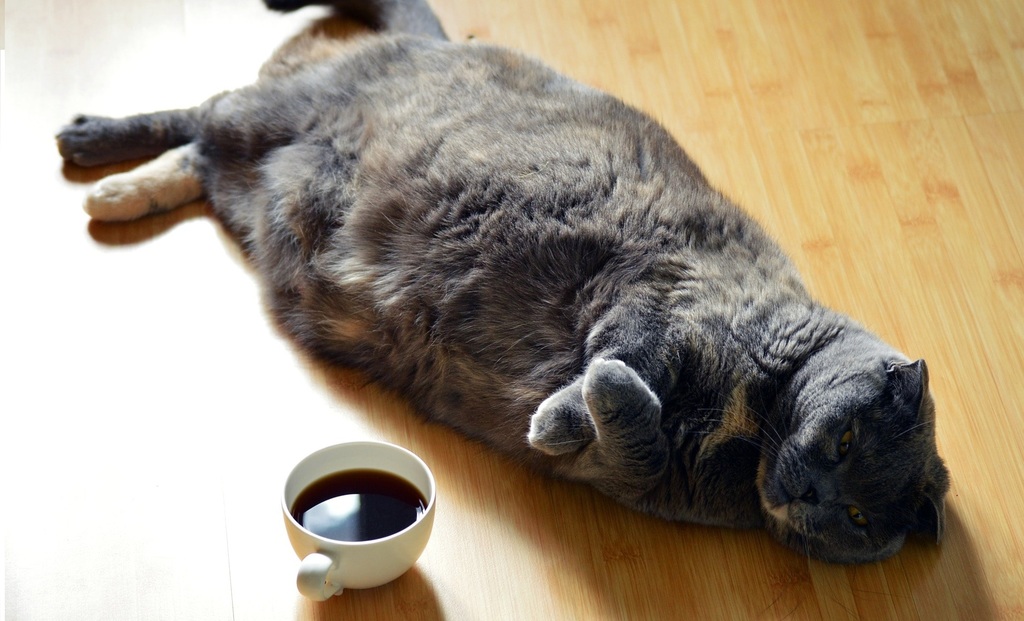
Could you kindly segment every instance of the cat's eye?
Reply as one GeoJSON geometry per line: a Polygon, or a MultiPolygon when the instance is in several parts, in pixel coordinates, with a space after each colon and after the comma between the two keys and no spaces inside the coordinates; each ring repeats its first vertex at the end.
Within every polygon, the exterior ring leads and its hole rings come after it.
{"type": "Polygon", "coordinates": [[[864,527],[868,525],[868,520],[858,508],[852,505],[847,507],[847,512],[850,519],[854,524],[860,527],[864,527]]]}
{"type": "Polygon", "coordinates": [[[841,457],[845,457],[849,452],[853,439],[853,434],[852,430],[847,430],[841,437],[838,447],[838,452],[841,457]]]}

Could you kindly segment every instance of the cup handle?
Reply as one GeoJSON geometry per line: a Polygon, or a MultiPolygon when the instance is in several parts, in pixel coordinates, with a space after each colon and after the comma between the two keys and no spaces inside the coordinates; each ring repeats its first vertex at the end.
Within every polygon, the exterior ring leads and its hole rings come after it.
{"type": "Polygon", "coordinates": [[[342,585],[335,584],[329,581],[329,574],[335,562],[329,557],[320,553],[311,553],[303,559],[298,570],[297,583],[298,589],[303,596],[314,601],[324,601],[335,595],[340,593],[343,589],[342,585]]]}

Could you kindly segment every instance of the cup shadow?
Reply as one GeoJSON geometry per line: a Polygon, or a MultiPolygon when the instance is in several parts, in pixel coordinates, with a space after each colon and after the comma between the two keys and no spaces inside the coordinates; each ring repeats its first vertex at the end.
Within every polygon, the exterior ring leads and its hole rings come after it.
{"type": "Polygon", "coordinates": [[[326,619],[357,619],[374,617],[380,610],[398,611],[401,618],[431,621],[445,618],[436,593],[430,582],[418,568],[414,567],[399,578],[385,585],[369,589],[348,589],[324,602],[313,602],[301,597],[297,597],[295,617],[299,619],[321,618],[326,619]]]}

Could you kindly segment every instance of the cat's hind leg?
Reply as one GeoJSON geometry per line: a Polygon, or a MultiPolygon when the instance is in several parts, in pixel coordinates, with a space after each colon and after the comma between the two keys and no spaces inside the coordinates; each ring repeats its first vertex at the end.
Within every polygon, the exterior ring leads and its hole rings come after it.
{"type": "Polygon", "coordinates": [[[95,166],[134,159],[154,157],[167,150],[191,142],[198,132],[198,111],[194,109],[165,111],[119,118],[84,115],[77,116],[72,122],[61,129],[56,138],[59,152],[65,161],[81,166],[95,166]]]}
{"type": "Polygon", "coordinates": [[[199,130],[200,108],[172,110],[119,118],[80,115],[57,133],[58,151],[66,161],[83,166],[93,166],[139,158],[158,157],[128,172],[109,176],[97,183],[87,196],[84,207],[88,214],[97,220],[120,221],[131,220],[150,214],[170,210],[199,198],[204,194],[198,165],[200,157],[195,141],[199,130]]]}
{"type": "Polygon", "coordinates": [[[127,172],[108,176],[97,183],[87,195],[84,205],[85,211],[94,219],[106,221],[124,221],[136,219],[147,215],[168,211],[198,199],[205,193],[198,168],[199,153],[196,143],[190,143],[167,151],[155,159],[127,172]]]}

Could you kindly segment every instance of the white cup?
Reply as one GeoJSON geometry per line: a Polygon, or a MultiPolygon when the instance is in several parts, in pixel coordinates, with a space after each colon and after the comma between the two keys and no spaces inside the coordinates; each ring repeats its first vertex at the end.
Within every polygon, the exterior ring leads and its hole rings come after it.
{"type": "Polygon", "coordinates": [[[294,467],[285,484],[282,505],[286,528],[292,546],[301,561],[296,584],[301,594],[314,601],[323,601],[347,588],[359,589],[380,586],[397,578],[413,566],[426,546],[433,526],[436,491],[434,477],[424,462],[410,451],[389,443],[369,441],[338,444],[322,449],[306,457],[294,467]],[[293,517],[291,509],[299,495],[307,486],[328,475],[338,472],[364,469],[381,470],[399,477],[415,486],[427,503],[421,517],[404,529],[386,537],[364,541],[342,541],[326,538],[307,530],[293,517]]]}

